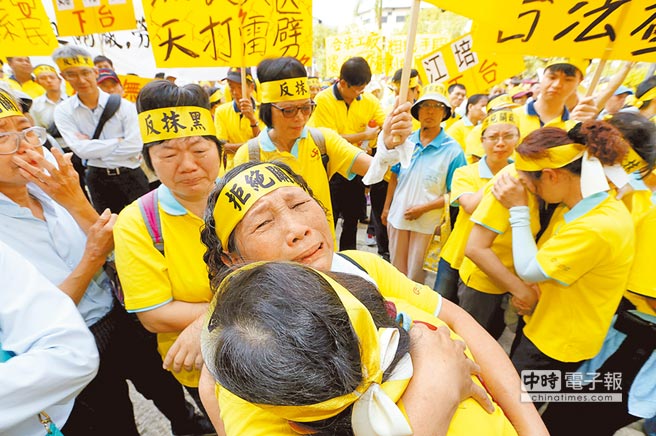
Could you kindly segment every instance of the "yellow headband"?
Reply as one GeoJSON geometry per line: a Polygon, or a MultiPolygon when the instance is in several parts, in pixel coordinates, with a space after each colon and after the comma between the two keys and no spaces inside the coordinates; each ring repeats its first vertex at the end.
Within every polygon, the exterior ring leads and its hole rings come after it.
{"type": "Polygon", "coordinates": [[[24,116],[24,115],[17,103],[8,93],[0,89],[0,118],[5,118],[13,116],[24,116]]]}
{"type": "Polygon", "coordinates": [[[582,157],[586,149],[586,146],[576,143],[572,143],[546,149],[547,155],[541,158],[535,159],[529,158],[515,152],[515,166],[517,170],[526,171],[540,171],[544,169],[551,169],[560,168],[582,157]]]}
{"type": "Polygon", "coordinates": [[[621,165],[626,172],[630,174],[637,171],[643,171],[648,165],[647,163],[633,148],[629,147],[627,153],[622,161],[621,165]]]}
{"type": "Polygon", "coordinates": [[[210,111],[205,108],[194,106],[183,106],[179,107],[174,107],[160,108],[146,111],[139,113],[139,123],[142,140],[144,144],[163,141],[177,138],[197,136],[215,135],[215,126],[210,111]]]}
{"type": "Polygon", "coordinates": [[[44,73],[52,73],[57,74],[57,72],[54,67],[51,66],[46,64],[41,64],[36,66],[33,70],[33,72],[34,76],[38,78],[39,74],[44,73]]]}
{"type": "Polygon", "coordinates": [[[223,250],[227,251],[229,237],[235,228],[254,204],[261,198],[277,189],[284,187],[301,187],[291,175],[280,167],[270,163],[263,163],[245,169],[239,173],[224,186],[220,193],[213,211],[217,235],[222,244],[223,250]]]}
{"type": "MultiPolygon", "coordinates": [[[[362,397],[366,396],[370,386],[377,384],[384,394],[394,403],[399,399],[406,388],[412,375],[411,362],[405,362],[405,369],[382,384],[383,374],[394,356],[398,342],[398,331],[394,328],[377,328],[367,308],[343,286],[321,272],[315,271],[330,284],[344,307],[360,345],[361,366],[364,379],[353,392],[315,404],[299,406],[280,406],[264,404],[256,404],[261,408],[288,420],[300,422],[311,422],[321,420],[335,416],[362,397]]],[[[358,425],[372,418],[370,407],[354,407],[353,425],[358,425]]],[[[257,262],[244,266],[228,275],[222,282],[216,294],[219,296],[229,281],[243,272],[263,264],[265,262],[257,262]]],[[[212,341],[209,329],[210,315],[203,330],[204,342],[212,341]]],[[[402,414],[397,415],[395,410],[384,410],[385,417],[390,413],[407,425],[402,414]]],[[[211,304],[209,313],[213,314],[215,302],[211,304]]],[[[381,416],[376,414],[376,410],[372,416],[381,416]]]]}
{"type": "Polygon", "coordinates": [[[634,107],[640,108],[646,102],[652,100],[656,98],[656,86],[648,91],[639,98],[640,99],[636,98],[633,103],[634,107]]]}
{"type": "MultiPolygon", "coordinates": [[[[419,86],[419,76],[414,76],[409,79],[408,89],[411,89],[419,86]]],[[[400,89],[400,82],[394,82],[394,86],[395,85],[397,89],[400,89]]],[[[444,92],[439,91],[442,93],[444,92]]]]}
{"type": "Polygon", "coordinates": [[[584,77],[588,68],[590,61],[586,59],[575,58],[559,57],[550,59],[545,67],[545,70],[552,66],[559,64],[568,64],[573,66],[579,70],[584,77]]]}
{"type": "Polygon", "coordinates": [[[444,86],[440,83],[432,83],[426,86],[425,86],[423,90],[425,94],[434,93],[440,94],[446,96],[446,94],[444,86]]]}
{"type": "Polygon", "coordinates": [[[82,67],[95,68],[91,57],[79,55],[74,57],[66,58],[60,58],[55,60],[56,64],[63,73],[66,69],[74,67],[82,67]]]}
{"type": "Polygon", "coordinates": [[[509,109],[514,108],[520,106],[513,101],[510,95],[506,94],[502,94],[489,101],[486,106],[486,109],[488,113],[494,110],[505,109],[509,109]]]}
{"type": "Polygon", "coordinates": [[[308,78],[308,86],[311,87],[321,87],[319,79],[315,77],[311,78],[308,78]]]}
{"type": "Polygon", "coordinates": [[[481,132],[482,134],[486,129],[492,125],[501,124],[510,124],[518,126],[518,122],[513,112],[508,110],[501,110],[491,113],[483,120],[481,132]]]}
{"type": "Polygon", "coordinates": [[[300,77],[294,78],[261,83],[261,103],[272,103],[284,101],[291,101],[305,99],[309,99],[310,97],[309,89],[306,77],[300,77]]]}
{"type": "Polygon", "coordinates": [[[217,89],[209,98],[209,100],[210,104],[214,104],[220,101],[224,94],[223,90],[219,89],[217,89]]]}

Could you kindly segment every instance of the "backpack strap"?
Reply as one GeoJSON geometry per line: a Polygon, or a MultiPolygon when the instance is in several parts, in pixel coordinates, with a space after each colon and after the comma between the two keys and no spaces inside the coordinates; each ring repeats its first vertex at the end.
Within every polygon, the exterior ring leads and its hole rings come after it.
{"type": "Polygon", "coordinates": [[[258,162],[261,160],[260,157],[260,151],[259,142],[257,137],[254,137],[247,141],[248,152],[249,158],[249,162],[258,162]]]}
{"type": "Polygon", "coordinates": [[[119,107],[121,103],[121,97],[116,94],[111,94],[103,111],[101,115],[100,119],[93,135],[91,139],[98,139],[106,122],[115,114],[119,107]]]}
{"type": "Polygon", "coordinates": [[[141,214],[149,234],[156,249],[164,256],[164,243],[162,233],[162,229],[158,205],[158,190],[154,189],[138,199],[138,203],[141,214]]]}
{"type": "Polygon", "coordinates": [[[359,269],[365,273],[368,274],[368,273],[359,263],[349,256],[345,254],[342,252],[337,252],[336,254],[344,259],[348,261],[354,265],[359,269]]]}
{"type": "Polygon", "coordinates": [[[318,148],[320,152],[322,163],[325,169],[327,170],[327,166],[329,161],[329,157],[327,153],[325,138],[322,131],[320,129],[312,127],[307,128],[315,144],[318,148]]]}

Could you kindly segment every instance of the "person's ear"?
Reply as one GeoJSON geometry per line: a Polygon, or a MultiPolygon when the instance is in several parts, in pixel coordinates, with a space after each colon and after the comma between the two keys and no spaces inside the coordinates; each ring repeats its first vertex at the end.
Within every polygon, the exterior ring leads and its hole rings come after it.
{"type": "Polygon", "coordinates": [[[222,251],[220,256],[223,263],[229,266],[233,266],[242,262],[241,256],[235,253],[231,253],[223,251],[222,251]]]}
{"type": "Polygon", "coordinates": [[[560,176],[556,170],[547,168],[548,169],[543,169],[542,172],[541,179],[547,181],[551,183],[554,183],[558,182],[560,176]]]}

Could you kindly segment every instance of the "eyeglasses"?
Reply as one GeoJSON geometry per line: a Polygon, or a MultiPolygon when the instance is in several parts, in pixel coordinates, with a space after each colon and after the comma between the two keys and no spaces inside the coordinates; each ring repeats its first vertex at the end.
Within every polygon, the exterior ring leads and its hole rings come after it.
{"type": "Polygon", "coordinates": [[[291,107],[280,107],[272,103],[271,105],[275,108],[282,112],[283,117],[288,118],[294,118],[300,110],[303,115],[308,116],[312,114],[315,107],[316,107],[316,103],[312,102],[308,104],[291,107]]]}
{"type": "Polygon", "coordinates": [[[20,132],[16,132],[0,133],[0,155],[8,155],[13,154],[18,151],[22,140],[33,146],[42,145],[47,141],[47,133],[45,128],[36,126],[26,129],[20,132]]]}
{"type": "Polygon", "coordinates": [[[77,80],[81,78],[86,79],[90,78],[90,77],[96,73],[93,69],[83,69],[80,71],[76,72],[72,72],[68,71],[62,72],[62,77],[67,80],[77,80]]]}
{"type": "Polygon", "coordinates": [[[489,136],[483,136],[481,140],[492,143],[497,143],[500,139],[504,142],[509,142],[514,140],[518,137],[517,136],[516,134],[512,134],[508,133],[510,134],[499,135],[489,136]]]}
{"type": "Polygon", "coordinates": [[[425,102],[420,105],[420,108],[427,109],[444,109],[445,107],[443,104],[439,103],[429,103],[425,102]]]}

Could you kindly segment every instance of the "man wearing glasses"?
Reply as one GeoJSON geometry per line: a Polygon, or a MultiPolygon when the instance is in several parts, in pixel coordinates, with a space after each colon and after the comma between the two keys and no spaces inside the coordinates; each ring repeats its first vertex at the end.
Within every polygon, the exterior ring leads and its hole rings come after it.
{"type": "Polygon", "coordinates": [[[54,50],[52,57],[57,64],[63,77],[71,86],[77,94],[56,106],[54,117],[55,123],[67,146],[80,158],[87,161],[86,180],[93,206],[99,213],[108,208],[114,213],[118,213],[128,204],[149,191],[148,179],[140,167],[140,156],[143,145],[141,140],[136,109],[130,101],[116,97],[118,106],[110,117],[110,95],[98,88],[97,81],[99,73],[87,51],[79,47],[68,45],[54,50]],[[97,132],[101,118],[107,118],[101,130],[97,132]]]}
{"type": "MultiPolygon", "coordinates": [[[[352,144],[365,150],[374,148],[385,117],[379,100],[370,93],[365,93],[364,90],[371,80],[372,74],[367,61],[361,57],[354,57],[347,60],[341,67],[339,81],[332,86],[318,93],[316,99],[317,107],[308,123],[309,126],[331,128],[352,144]]],[[[336,173],[330,180],[330,189],[335,224],[340,215],[343,219],[342,231],[339,242],[339,250],[356,249],[357,224],[359,219],[366,216],[366,207],[365,188],[360,175],[349,180],[336,173]]]]}

